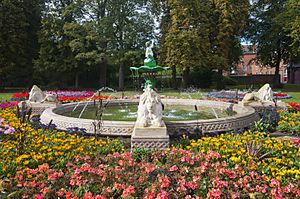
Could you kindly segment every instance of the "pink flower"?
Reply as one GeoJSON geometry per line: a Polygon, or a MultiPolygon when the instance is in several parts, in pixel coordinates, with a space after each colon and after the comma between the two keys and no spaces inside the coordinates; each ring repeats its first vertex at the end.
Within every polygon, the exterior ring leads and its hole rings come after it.
{"type": "Polygon", "coordinates": [[[35,194],[34,197],[34,199],[43,199],[43,194],[35,194]]]}
{"type": "Polygon", "coordinates": [[[64,195],[65,191],[66,190],[59,190],[61,191],[57,191],[57,195],[60,197],[62,197],[64,195]]]}
{"type": "Polygon", "coordinates": [[[229,170],[229,169],[225,171],[226,176],[230,178],[231,179],[237,178],[236,177],[236,175],[235,171],[229,170]]]}
{"type": "Polygon", "coordinates": [[[154,199],[156,195],[154,194],[156,193],[151,192],[147,193],[145,196],[144,194],[144,199],[154,199]]]}
{"type": "Polygon", "coordinates": [[[280,185],[279,181],[278,181],[275,179],[271,179],[270,187],[279,187],[280,185]]]}
{"type": "Polygon", "coordinates": [[[41,193],[45,194],[49,192],[49,189],[46,187],[40,190],[41,193]]]}
{"type": "Polygon", "coordinates": [[[193,181],[196,182],[200,180],[202,178],[199,176],[193,176],[193,181]]]}
{"type": "Polygon", "coordinates": [[[286,193],[290,193],[291,191],[294,187],[295,186],[291,183],[290,182],[288,186],[284,188],[284,192],[286,193]]]}
{"type": "Polygon", "coordinates": [[[113,187],[117,190],[121,189],[121,184],[114,182],[114,186],[113,187]]]}
{"type": "Polygon", "coordinates": [[[73,193],[71,192],[66,192],[66,199],[71,199],[73,197],[73,193]]]}
{"type": "Polygon", "coordinates": [[[122,197],[126,197],[125,198],[135,193],[135,188],[134,187],[130,185],[131,186],[129,186],[126,188],[124,190],[122,194],[122,197]]]}
{"type": "Polygon", "coordinates": [[[187,187],[193,190],[196,190],[198,187],[197,183],[192,181],[191,181],[187,183],[187,187]]]}
{"type": "Polygon", "coordinates": [[[34,187],[38,184],[34,181],[33,181],[29,183],[31,184],[30,185],[33,187],[34,187]]]}
{"type": "Polygon", "coordinates": [[[46,172],[49,168],[49,164],[48,163],[44,163],[44,164],[39,166],[39,171],[42,172],[46,172]]]}
{"type": "Polygon", "coordinates": [[[156,199],[168,199],[168,195],[169,196],[167,192],[166,191],[162,191],[157,195],[156,199]]]}
{"type": "Polygon", "coordinates": [[[169,171],[172,171],[170,172],[178,170],[178,167],[176,165],[172,165],[174,166],[170,167],[169,171]]]}
{"type": "Polygon", "coordinates": [[[107,198],[101,195],[97,195],[96,194],[95,199],[105,199],[107,198]]]}
{"type": "Polygon", "coordinates": [[[144,182],[145,180],[146,179],[142,176],[140,176],[138,180],[138,182],[144,182]]]}
{"type": "Polygon", "coordinates": [[[159,177],[159,182],[161,182],[161,188],[165,188],[169,187],[170,183],[170,182],[167,176],[163,176],[165,177],[159,177]]]}
{"type": "Polygon", "coordinates": [[[145,171],[148,173],[153,172],[151,171],[155,170],[155,166],[149,163],[145,165],[145,171]]]}
{"type": "Polygon", "coordinates": [[[208,197],[210,198],[219,199],[222,197],[220,197],[222,193],[220,189],[218,188],[216,189],[212,188],[214,189],[210,189],[208,193],[208,197]]]}

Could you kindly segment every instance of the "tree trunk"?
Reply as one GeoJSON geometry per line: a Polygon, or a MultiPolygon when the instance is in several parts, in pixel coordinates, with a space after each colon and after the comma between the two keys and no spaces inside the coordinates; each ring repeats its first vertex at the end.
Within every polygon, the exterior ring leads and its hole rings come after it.
{"type": "Polygon", "coordinates": [[[277,51],[278,53],[275,64],[275,75],[273,80],[273,84],[274,88],[281,88],[282,86],[280,80],[279,70],[280,68],[280,63],[282,59],[280,45],[279,47],[280,43],[278,41],[278,46],[277,51]]]}
{"type": "Polygon", "coordinates": [[[119,90],[124,90],[124,63],[122,62],[120,63],[119,72],[119,90]]]}
{"type": "Polygon", "coordinates": [[[171,80],[172,84],[173,89],[177,89],[177,85],[176,72],[176,66],[173,66],[172,69],[172,82],[171,80]]]}
{"type": "Polygon", "coordinates": [[[80,73],[76,72],[75,77],[75,88],[78,88],[79,86],[79,74],[80,73]]]}
{"type": "Polygon", "coordinates": [[[189,67],[185,67],[187,68],[184,68],[183,73],[182,82],[182,86],[183,88],[187,88],[189,83],[189,74],[190,70],[189,67]]]}
{"type": "Polygon", "coordinates": [[[100,88],[102,87],[106,87],[107,85],[107,61],[103,59],[101,63],[100,64],[100,78],[99,82],[100,88]]]}

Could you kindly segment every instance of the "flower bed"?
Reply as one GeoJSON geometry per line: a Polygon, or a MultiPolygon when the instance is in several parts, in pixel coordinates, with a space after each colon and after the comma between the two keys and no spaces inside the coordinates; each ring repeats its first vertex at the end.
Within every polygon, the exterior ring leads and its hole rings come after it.
{"type": "Polygon", "coordinates": [[[219,137],[207,137],[197,140],[190,140],[186,139],[180,143],[186,143],[183,145],[179,145],[179,147],[196,152],[198,151],[204,153],[208,152],[210,149],[218,152],[230,165],[239,164],[244,168],[249,168],[253,171],[257,172],[261,175],[265,175],[267,181],[274,178],[283,183],[288,182],[296,181],[300,182],[300,153],[299,146],[289,139],[283,139],[271,138],[264,133],[256,133],[246,132],[243,134],[238,135],[228,134],[223,134],[219,137]]]}
{"type": "Polygon", "coordinates": [[[300,111],[284,112],[283,110],[280,114],[280,119],[278,123],[277,129],[281,131],[282,132],[294,135],[300,135],[300,111]]]}
{"type": "MultiPolygon", "coordinates": [[[[151,152],[143,150],[138,150],[133,153],[124,152],[124,146],[118,141],[97,140],[93,137],[87,138],[48,129],[36,129],[30,124],[21,123],[12,109],[0,110],[0,151],[0,199],[3,193],[14,193],[14,198],[153,198],[275,198],[300,198],[300,156],[299,139],[287,139],[270,138],[266,133],[252,133],[248,131],[240,135],[226,134],[216,137],[206,137],[196,140],[190,140],[185,137],[164,152],[151,152]]],[[[292,112],[280,112],[280,121],[299,120],[300,112],[294,111],[292,112]]],[[[83,131],[82,129],[71,128],[70,132],[75,133],[83,131]]]]}
{"type": "Polygon", "coordinates": [[[67,162],[67,170],[63,171],[49,167],[49,164],[44,164],[35,169],[25,169],[18,172],[13,183],[17,185],[19,197],[26,198],[33,196],[36,198],[96,198],[100,199],[109,198],[144,198],[148,199],[155,198],[165,199],[170,198],[209,198],[213,199],[228,198],[255,198],[259,196],[269,198],[293,198],[300,197],[299,181],[291,182],[284,184],[275,179],[269,179],[246,167],[242,167],[238,164],[233,165],[227,163],[225,159],[218,153],[213,151],[209,151],[205,153],[196,153],[186,150],[180,150],[174,149],[168,153],[162,152],[154,152],[146,156],[140,161],[135,160],[129,152],[104,156],[100,158],[78,157],[72,162],[67,162]]]}
{"type": "Polygon", "coordinates": [[[289,111],[293,112],[294,111],[300,111],[300,103],[292,102],[288,102],[289,106],[288,109],[289,107],[289,111]]]}
{"type": "Polygon", "coordinates": [[[3,109],[15,107],[17,106],[18,102],[3,102],[1,103],[0,104],[0,109],[3,109]]]}
{"type": "MultiPolygon", "coordinates": [[[[48,91],[45,93],[56,95],[58,100],[64,103],[73,102],[83,101],[90,100],[94,100],[107,99],[110,97],[108,96],[94,96],[94,93],[90,91],[79,91],[67,90],[65,91],[48,91]]],[[[25,92],[21,93],[17,93],[12,96],[11,100],[14,101],[20,101],[28,99],[29,95],[29,93],[28,92],[25,92]]]]}
{"type": "MultiPolygon", "coordinates": [[[[209,92],[207,95],[208,98],[214,98],[231,99],[242,100],[244,97],[246,93],[245,92],[227,91],[220,91],[218,92],[209,92]]],[[[274,93],[274,95],[273,95],[275,99],[288,99],[293,97],[289,95],[284,93],[274,93]]]]}
{"type": "Polygon", "coordinates": [[[0,136],[0,178],[3,177],[13,175],[17,171],[27,167],[34,168],[44,163],[48,163],[50,165],[55,165],[56,168],[64,167],[66,162],[79,155],[108,154],[117,151],[122,152],[124,149],[120,142],[116,140],[112,141],[100,140],[102,139],[97,140],[94,138],[86,138],[55,131],[38,129],[38,130],[33,129],[30,124],[22,123],[20,121],[16,116],[11,109],[8,109],[0,111],[0,118],[4,119],[2,123],[8,125],[16,131],[5,136],[0,136]]]}

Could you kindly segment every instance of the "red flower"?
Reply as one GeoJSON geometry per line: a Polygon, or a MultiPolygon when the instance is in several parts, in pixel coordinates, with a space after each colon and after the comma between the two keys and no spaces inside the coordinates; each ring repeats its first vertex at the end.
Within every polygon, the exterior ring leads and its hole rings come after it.
{"type": "Polygon", "coordinates": [[[93,194],[90,192],[86,192],[83,198],[84,199],[93,199],[93,194]]]}

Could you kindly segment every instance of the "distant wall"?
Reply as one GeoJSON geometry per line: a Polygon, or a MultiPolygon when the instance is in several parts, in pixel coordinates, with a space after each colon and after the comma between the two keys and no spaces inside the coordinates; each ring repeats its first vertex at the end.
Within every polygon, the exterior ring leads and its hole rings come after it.
{"type": "MultiPolygon", "coordinates": [[[[249,84],[259,84],[272,83],[274,81],[275,75],[270,75],[265,74],[267,75],[256,75],[240,76],[229,76],[232,78],[236,80],[237,82],[237,84],[244,84],[242,85],[249,84]]],[[[276,78],[279,78],[280,80],[280,75],[276,78]]]]}

